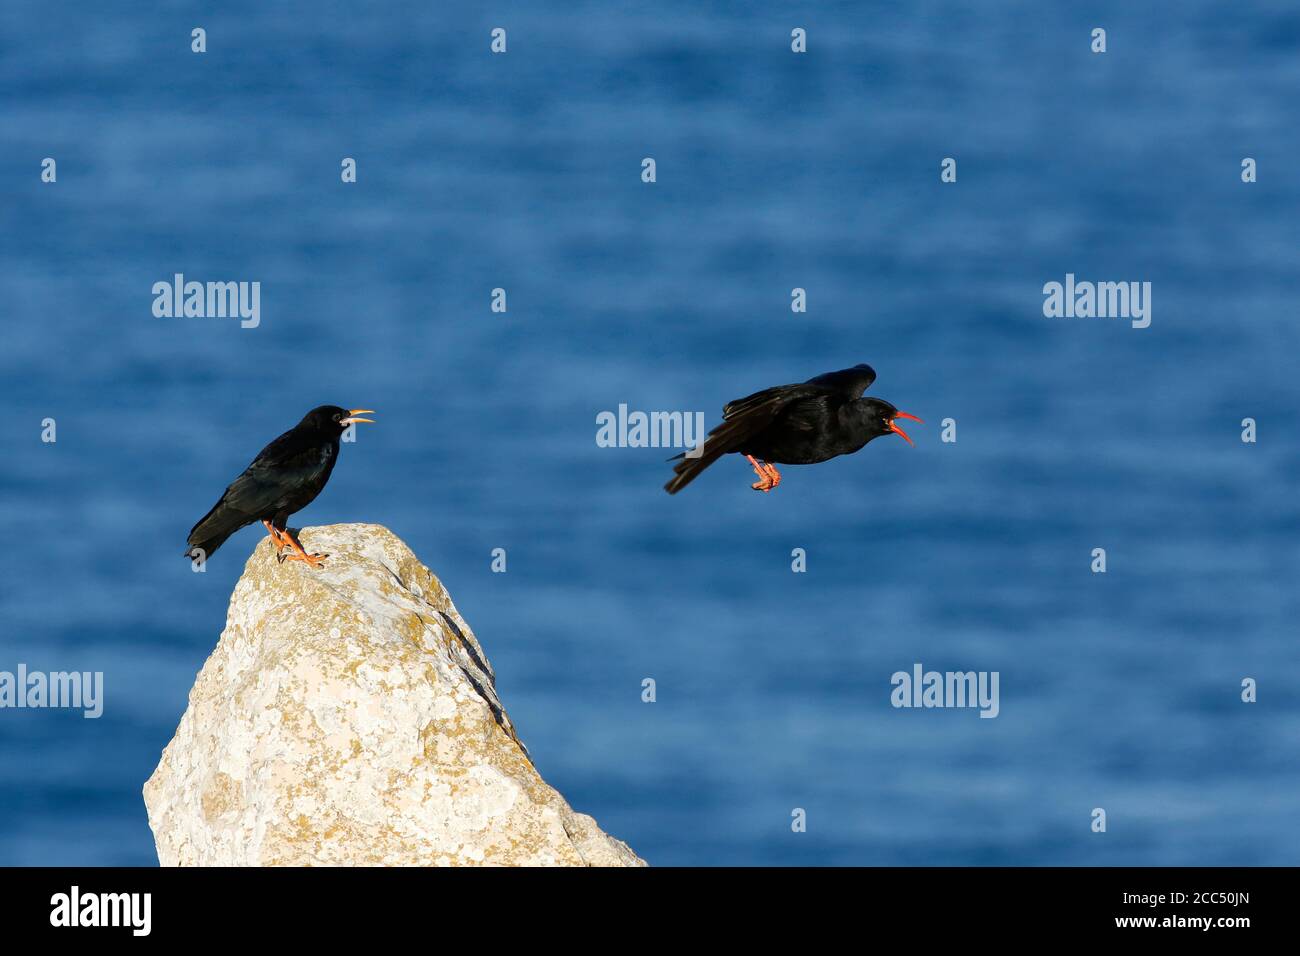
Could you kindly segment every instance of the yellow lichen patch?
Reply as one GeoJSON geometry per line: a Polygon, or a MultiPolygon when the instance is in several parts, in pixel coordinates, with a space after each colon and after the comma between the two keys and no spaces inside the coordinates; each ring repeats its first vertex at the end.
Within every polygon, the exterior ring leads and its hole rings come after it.
{"type": "Polygon", "coordinates": [[[209,780],[203,790],[200,802],[204,819],[209,823],[215,823],[219,816],[240,809],[240,785],[226,773],[217,772],[209,780]]]}

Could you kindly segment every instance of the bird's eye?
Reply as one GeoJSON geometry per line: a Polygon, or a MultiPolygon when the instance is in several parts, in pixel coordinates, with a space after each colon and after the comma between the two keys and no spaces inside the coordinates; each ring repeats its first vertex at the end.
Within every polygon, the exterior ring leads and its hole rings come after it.
{"type": "Polygon", "coordinates": [[[333,416],[333,420],[337,422],[341,420],[341,415],[337,413],[333,416]]]}

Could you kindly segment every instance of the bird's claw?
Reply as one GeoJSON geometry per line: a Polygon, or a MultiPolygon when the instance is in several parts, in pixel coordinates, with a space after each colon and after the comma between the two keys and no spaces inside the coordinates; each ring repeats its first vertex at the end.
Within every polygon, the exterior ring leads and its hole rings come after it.
{"type": "Polygon", "coordinates": [[[277,563],[282,564],[286,561],[302,561],[314,568],[323,568],[323,559],[330,555],[319,553],[307,553],[300,543],[288,529],[281,530],[274,527],[272,523],[264,520],[275,549],[275,556],[277,563]],[[283,553],[286,546],[293,552],[288,554],[283,553]]]}
{"type": "Polygon", "coordinates": [[[781,477],[775,466],[769,463],[760,463],[751,456],[746,456],[753,467],[760,480],[750,486],[755,490],[768,493],[779,485],[781,481],[781,477]]]}

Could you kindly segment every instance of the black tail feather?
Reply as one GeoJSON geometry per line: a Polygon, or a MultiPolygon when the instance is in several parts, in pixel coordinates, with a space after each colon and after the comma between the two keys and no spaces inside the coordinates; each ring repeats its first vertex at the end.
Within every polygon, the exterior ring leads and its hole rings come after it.
{"type": "Polygon", "coordinates": [[[188,540],[187,549],[182,555],[192,559],[196,557],[195,550],[200,549],[205,560],[211,556],[238,528],[232,528],[202,539],[192,535],[188,540]]]}
{"type": "Polygon", "coordinates": [[[739,446],[770,421],[771,415],[753,412],[726,420],[711,431],[698,457],[687,457],[685,453],[674,457],[681,459],[674,469],[674,477],[665,484],[664,488],[670,494],[675,494],[685,487],[705,469],[723,455],[738,450],[739,446]]]}
{"type": "Polygon", "coordinates": [[[187,549],[183,556],[193,558],[195,549],[201,549],[205,559],[211,556],[232,534],[253,522],[246,514],[229,507],[224,496],[191,530],[187,539],[187,549]]]}

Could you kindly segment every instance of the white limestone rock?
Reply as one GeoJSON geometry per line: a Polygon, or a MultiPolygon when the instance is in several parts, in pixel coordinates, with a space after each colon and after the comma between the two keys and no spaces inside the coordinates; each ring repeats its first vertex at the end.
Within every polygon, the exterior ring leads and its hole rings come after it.
{"type": "Polygon", "coordinates": [[[590,817],[575,812],[534,768],[495,692],[493,671],[478,642],[440,583],[399,538],[379,525],[345,524],[303,529],[300,536],[306,549],[330,554],[323,569],[274,560],[268,538],[257,545],[232,595],[225,630],[191,690],[188,708],[143,793],[162,865],[646,865],[624,843],[603,833],[590,817]]]}

